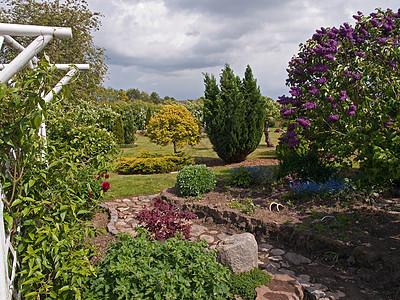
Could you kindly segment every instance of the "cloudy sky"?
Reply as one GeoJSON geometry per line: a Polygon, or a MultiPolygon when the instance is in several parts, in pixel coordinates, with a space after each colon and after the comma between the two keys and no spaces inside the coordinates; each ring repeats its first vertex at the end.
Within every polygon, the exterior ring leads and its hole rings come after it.
{"type": "Polygon", "coordinates": [[[261,89],[262,94],[275,99],[288,91],[285,85],[287,63],[298,51],[299,44],[305,42],[320,27],[338,27],[345,22],[355,24],[352,16],[359,11],[368,14],[378,7],[385,9],[390,8],[397,11],[400,5],[398,0],[334,0],[328,1],[314,0],[143,0],[87,0],[90,9],[103,14],[101,30],[95,33],[95,44],[105,48],[108,55],[109,77],[104,86],[119,89],[135,88],[150,93],[157,92],[160,97],[170,96],[178,100],[197,99],[204,94],[203,73],[211,73],[218,76],[227,62],[238,76],[243,77],[246,65],[250,65],[261,89]]]}

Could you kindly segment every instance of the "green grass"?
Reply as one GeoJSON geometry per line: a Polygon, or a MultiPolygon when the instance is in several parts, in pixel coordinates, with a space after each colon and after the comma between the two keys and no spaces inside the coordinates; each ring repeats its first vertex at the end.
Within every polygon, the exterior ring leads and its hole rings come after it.
{"type": "MultiPolygon", "coordinates": [[[[175,185],[177,173],[167,174],[135,175],[122,175],[115,173],[110,173],[109,181],[112,188],[105,195],[105,200],[136,195],[149,195],[159,193],[164,189],[175,185]]],[[[173,146],[169,145],[164,147],[151,142],[149,138],[139,135],[134,147],[126,148],[121,148],[121,157],[133,157],[137,155],[140,150],[144,149],[154,153],[164,154],[173,152],[173,146]]],[[[187,152],[190,156],[194,157],[197,164],[205,163],[211,160],[219,159],[217,155],[212,149],[212,145],[207,137],[203,137],[197,146],[193,147],[187,146],[180,150],[187,152]]],[[[275,158],[275,150],[267,147],[263,137],[257,149],[249,155],[248,159],[275,158]]],[[[212,169],[219,178],[228,178],[229,174],[229,167],[217,167],[212,169]]],[[[277,144],[280,133],[270,133],[273,144],[277,144]]]]}

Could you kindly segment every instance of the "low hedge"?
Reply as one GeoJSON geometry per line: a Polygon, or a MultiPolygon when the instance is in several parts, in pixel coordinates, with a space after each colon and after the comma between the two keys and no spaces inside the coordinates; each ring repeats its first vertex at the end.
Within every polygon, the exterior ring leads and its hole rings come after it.
{"type": "Polygon", "coordinates": [[[145,174],[164,173],[168,173],[174,171],[180,171],[183,167],[194,164],[194,159],[187,155],[186,153],[182,152],[171,154],[162,155],[151,153],[142,149],[136,157],[132,158],[128,158],[122,157],[117,161],[115,171],[120,174],[145,174]]]}

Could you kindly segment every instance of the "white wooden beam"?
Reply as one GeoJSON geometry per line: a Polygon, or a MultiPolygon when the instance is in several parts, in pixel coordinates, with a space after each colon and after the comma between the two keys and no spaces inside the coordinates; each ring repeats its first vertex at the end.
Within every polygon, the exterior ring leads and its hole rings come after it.
{"type": "Polygon", "coordinates": [[[50,35],[57,38],[72,38],[72,32],[71,28],[67,27],[52,27],[48,26],[26,25],[18,24],[0,23],[0,35],[23,36],[31,36],[46,35],[50,35]]]}

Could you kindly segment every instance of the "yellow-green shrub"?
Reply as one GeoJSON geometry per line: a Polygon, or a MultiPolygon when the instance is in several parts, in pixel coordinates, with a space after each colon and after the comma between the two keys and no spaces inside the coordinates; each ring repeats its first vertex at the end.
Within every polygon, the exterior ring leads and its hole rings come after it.
{"type": "Polygon", "coordinates": [[[116,172],[123,174],[142,174],[165,173],[181,170],[184,167],[188,165],[194,164],[194,159],[189,156],[183,152],[173,153],[175,154],[160,155],[148,152],[143,150],[144,151],[139,152],[138,156],[134,158],[127,158],[123,157],[118,160],[116,164],[116,172]]]}

